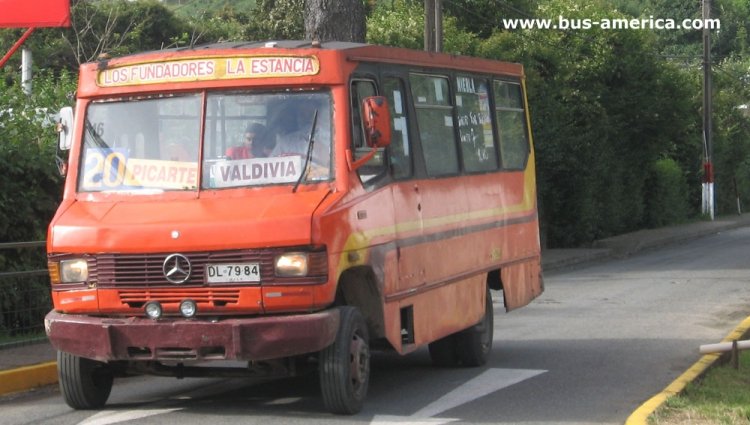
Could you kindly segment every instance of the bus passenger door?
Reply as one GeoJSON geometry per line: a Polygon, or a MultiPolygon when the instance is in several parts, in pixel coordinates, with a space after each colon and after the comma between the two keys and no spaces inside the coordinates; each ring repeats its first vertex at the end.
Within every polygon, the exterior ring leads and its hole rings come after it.
{"type": "Polygon", "coordinates": [[[426,263],[418,254],[418,247],[423,235],[422,208],[422,199],[419,183],[413,179],[413,166],[412,147],[409,136],[409,126],[404,85],[403,79],[396,77],[384,77],[383,82],[383,94],[387,98],[392,120],[392,139],[389,152],[390,173],[395,182],[391,186],[394,210],[394,218],[396,238],[396,251],[398,266],[398,278],[395,286],[386,293],[395,293],[422,285],[424,281],[425,272],[424,267],[426,263]]]}

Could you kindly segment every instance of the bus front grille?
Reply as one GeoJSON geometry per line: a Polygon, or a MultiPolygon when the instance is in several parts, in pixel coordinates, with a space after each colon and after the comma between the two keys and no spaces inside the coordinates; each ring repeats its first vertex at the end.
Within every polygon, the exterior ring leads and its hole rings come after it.
{"type": "Polygon", "coordinates": [[[228,304],[234,304],[238,303],[241,292],[237,289],[205,288],[182,288],[168,289],[164,289],[153,289],[141,290],[135,289],[118,291],[121,302],[135,308],[139,308],[149,301],[157,301],[163,304],[178,303],[186,299],[190,299],[198,303],[210,303],[216,306],[224,306],[228,304]]]}
{"type": "MultiPolygon", "coordinates": [[[[169,253],[157,254],[96,254],[97,287],[103,289],[126,288],[139,288],[174,287],[175,285],[166,279],[164,271],[164,263],[169,253]]],[[[274,253],[267,250],[243,250],[241,251],[207,252],[194,252],[181,254],[190,260],[191,272],[189,278],[183,283],[179,284],[180,287],[203,286],[206,265],[210,263],[216,264],[227,263],[260,263],[261,276],[273,276],[273,261],[274,253]]],[[[212,286],[221,286],[222,284],[212,284],[212,286]]]]}

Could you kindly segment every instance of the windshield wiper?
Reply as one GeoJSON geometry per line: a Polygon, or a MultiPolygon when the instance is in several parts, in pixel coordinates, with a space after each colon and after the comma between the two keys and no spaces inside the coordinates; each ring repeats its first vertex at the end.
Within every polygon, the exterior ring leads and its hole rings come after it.
{"type": "Polygon", "coordinates": [[[299,178],[295,184],[292,192],[295,194],[301,182],[307,175],[309,171],[308,167],[312,156],[314,141],[314,134],[317,123],[318,111],[319,110],[315,109],[313,117],[312,127],[308,139],[308,144],[307,151],[304,162],[302,168],[302,172],[299,178]]]}

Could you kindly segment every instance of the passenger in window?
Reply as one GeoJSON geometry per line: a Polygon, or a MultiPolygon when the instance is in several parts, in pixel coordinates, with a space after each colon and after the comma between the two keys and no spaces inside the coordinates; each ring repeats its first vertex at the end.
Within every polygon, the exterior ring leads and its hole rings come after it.
{"type": "Polygon", "coordinates": [[[310,131],[312,125],[315,108],[309,101],[299,101],[287,106],[282,119],[278,122],[276,130],[276,146],[272,154],[274,156],[305,155],[310,131]]]}
{"type": "Polygon", "coordinates": [[[309,98],[297,100],[284,106],[274,129],[276,134],[276,144],[270,155],[274,157],[299,156],[304,160],[308,153],[310,135],[313,126],[316,110],[317,118],[313,138],[314,144],[311,154],[311,160],[308,165],[310,167],[307,176],[308,180],[318,180],[328,178],[330,170],[329,166],[330,158],[330,115],[328,102],[309,98]]]}
{"type": "Polygon", "coordinates": [[[228,159],[237,160],[269,156],[273,146],[269,145],[269,141],[266,137],[267,134],[265,126],[259,123],[253,123],[248,125],[243,136],[243,144],[231,147],[226,150],[226,155],[228,159]]]}

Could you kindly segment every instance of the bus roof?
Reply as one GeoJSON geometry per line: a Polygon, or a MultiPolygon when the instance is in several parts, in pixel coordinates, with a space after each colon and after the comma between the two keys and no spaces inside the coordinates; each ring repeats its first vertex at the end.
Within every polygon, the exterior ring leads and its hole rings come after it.
{"type": "Polygon", "coordinates": [[[333,41],[320,43],[314,43],[308,40],[284,40],[279,41],[225,42],[144,52],[115,58],[102,58],[97,62],[82,64],[79,82],[79,95],[83,96],[128,91],[140,92],[160,89],[153,84],[171,84],[171,89],[187,89],[202,80],[202,86],[228,87],[232,81],[219,81],[232,78],[234,82],[245,78],[238,74],[227,76],[233,69],[232,58],[296,58],[309,58],[308,62],[286,65],[298,71],[305,67],[306,71],[297,72],[256,74],[254,84],[278,84],[293,83],[292,77],[297,84],[342,84],[347,82],[349,73],[356,68],[356,64],[364,62],[410,66],[424,70],[435,68],[524,78],[523,68],[520,64],[465,56],[359,43],[333,41]],[[164,78],[147,80],[129,79],[128,75],[137,75],[133,67],[139,67],[138,72],[159,63],[180,63],[184,67],[195,67],[202,58],[227,59],[225,67],[218,73],[213,72],[214,65],[210,65],[211,76],[192,78],[194,73],[184,78],[164,78]],[[325,63],[325,73],[318,73],[325,63]],[[110,78],[109,83],[105,82],[105,78],[110,78]],[[267,77],[258,81],[257,77],[267,77]]]}
{"type": "Polygon", "coordinates": [[[402,48],[361,43],[334,41],[323,42],[315,45],[310,40],[270,40],[268,41],[244,41],[211,43],[189,47],[182,47],[144,52],[118,57],[117,61],[138,61],[145,56],[174,54],[181,56],[185,54],[193,56],[223,52],[250,53],[255,50],[283,49],[281,50],[312,49],[340,51],[346,55],[348,60],[353,61],[391,63],[429,67],[458,69],[478,72],[510,74],[517,76],[523,76],[523,69],[520,64],[467,56],[438,53],[402,48]]]}

